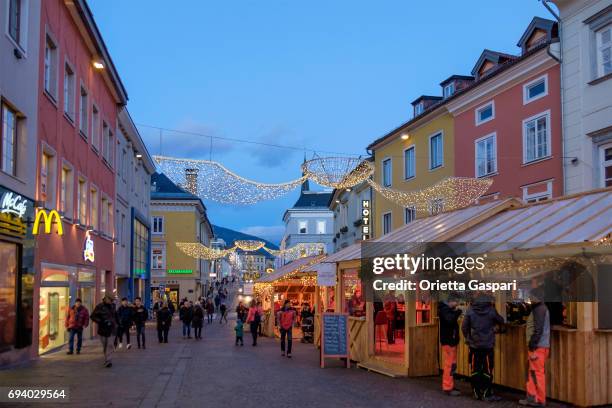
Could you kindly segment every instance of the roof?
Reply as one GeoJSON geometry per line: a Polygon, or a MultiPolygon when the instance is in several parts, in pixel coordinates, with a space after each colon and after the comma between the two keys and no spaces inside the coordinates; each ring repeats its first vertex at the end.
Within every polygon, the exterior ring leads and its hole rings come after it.
{"type": "Polygon", "coordinates": [[[533,33],[537,29],[541,29],[547,31],[547,39],[550,40],[554,34],[558,35],[558,32],[553,32],[557,24],[555,21],[538,17],[534,17],[522,35],[517,44],[518,47],[524,48],[525,43],[527,42],[533,33]]]}
{"type": "Polygon", "coordinates": [[[431,100],[438,101],[443,99],[443,97],[439,96],[425,95],[421,95],[410,104],[414,105],[421,101],[422,100],[431,100]]]}
{"type": "Polygon", "coordinates": [[[327,208],[334,192],[329,192],[321,191],[317,192],[311,191],[302,191],[298,199],[292,208],[294,209],[305,208],[327,208]]]}
{"type": "Polygon", "coordinates": [[[310,256],[299,258],[289,263],[284,265],[277,269],[273,272],[269,274],[265,275],[256,282],[258,283],[270,283],[275,281],[285,276],[295,272],[311,272],[310,267],[318,263],[319,260],[323,259],[324,255],[314,255],[310,256]]]}
{"type": "MultiPolygon", "coordinates": [[[[239,240],[253,240],[265,242],[265,246],[270,249],[278,250],[278,246],[266,240],[259,237],[234,230],[216,225],[212,225],[213,231],[215,237],[223,239],[226,243],[226,248],[233,246],[234,241],[239,240]]],[[[256,251],[250,252],[252,254],[256,254],[264,256],[267,258],[274,258],[271,254],[262,248],[261,248],[256,251]]],[[[240,253],[245,252],[241,250],[238,250],[240,253]]]]}
{"type": "Polygon", "coordinates": [[[478,73],[482,65],[487,61],[494,63],[495,65],[504,63],[504,62],[518,58],[517,56],[509,54],[499,52],[487,49],[484,49],[473,68],[471,72],[472,76],[478,77],[478,73]]]}
{"type": "Polygon", "coordinates": [[[454,74],[456,75],[452,75],[440,83],[440,86],[443,86],[448,83],[454,80],[467,80],[471,81],[475,79],[475,77],[473,76],[464,75],[460,75],[454,74]]]}
{"type": "Polygon", "coordinates": [[[156,166],[145,144],[126,107],[124,106],[120,111],[118,117],[119,125],[124,131],[124,136],[134,145],[134,149],[139,153],[142,154],[142,159],[143,165],[149,173],[154,173],[156,169],[156,166]]]}

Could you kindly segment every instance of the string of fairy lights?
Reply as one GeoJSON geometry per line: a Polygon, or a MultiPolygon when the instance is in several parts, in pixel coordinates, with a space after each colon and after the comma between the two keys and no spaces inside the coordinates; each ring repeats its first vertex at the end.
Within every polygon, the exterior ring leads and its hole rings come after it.
{"type": "Polygon", "coordinates": [[[236,240],[231,248],[223,249],[210,248],[198,242],[177,242],[176,245],[179,250],[185,254],[196,259],[209,260],[217,260],[222,258],[229,257],[234,254],[239,250],[247,252],[254,252],[260,249],[264,250],[276,257],[284,257],[287,262],[301,257],[322,254],[326,246],[322,243],[299,243],[292,247],[285,249],[274,250],[265,246],[265,242],[256,240],[236,240]]]}

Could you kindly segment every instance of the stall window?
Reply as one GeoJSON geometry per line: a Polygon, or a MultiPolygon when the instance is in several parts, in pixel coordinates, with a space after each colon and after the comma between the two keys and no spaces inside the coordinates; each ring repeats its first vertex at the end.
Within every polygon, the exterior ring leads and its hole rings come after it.
{"type": "Polygon", "coordinates": [[[365,309],[366,305],[362,288],[362,284],[359,278],[357,269],[342,270],[342,278],[344,293],[344,312],[348,313],[351,316],[361,317],[365,315],[365,309]]]}

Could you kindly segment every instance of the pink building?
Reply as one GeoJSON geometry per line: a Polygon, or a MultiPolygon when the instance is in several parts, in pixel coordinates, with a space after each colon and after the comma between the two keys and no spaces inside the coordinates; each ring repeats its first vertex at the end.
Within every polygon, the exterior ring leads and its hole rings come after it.
{"type": "Polygon", "coordinates": [[[561,195],[563,191],[560,78],[558,55],[557,23],[536,17],[532,21],[518,43],[522,53],[517,56],[486,50],[481,55],[472,71],[473,83],[456,94],[447,103],[448,109],[454,117],[455,133],[455,155],[461,160],[455,160],[455,175],[470,177],[488,177],[494,181],[488,193],[483,199],[515,196],[529,202],[544,200],[561,195]]]}
{"type": "Polygon", "coordinates": [[[127,103],[127,95],[85,0],[46,0],[41,2],[40,39],[40,59],[38,124],[37,185],[36,189],[37,217],[42,216],[36,243],[33,323],[34,339],[38,339],[38,352],[43,353],[61,346],[67,341],[64,320],[67,309],[78,297],[91,310],[104,294],[114,292],[114,255],[115,139],[118,111],[127,103]],[[50,216],[47,222],[52,223],[50,231],[45,233],[44,215],[50,216]],[[56,210],[62,217],[61,221],[51,218],[52,210],[56,210]]]}

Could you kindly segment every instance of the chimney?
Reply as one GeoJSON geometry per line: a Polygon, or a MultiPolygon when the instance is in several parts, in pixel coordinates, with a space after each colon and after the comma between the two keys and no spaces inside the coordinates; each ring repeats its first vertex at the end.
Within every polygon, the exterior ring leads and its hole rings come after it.
{"type": "Polygon", "coordinates": [[[198,195],[198,168],[189,168],[185,170],[185,189],[194,195],[198,195]]]}

